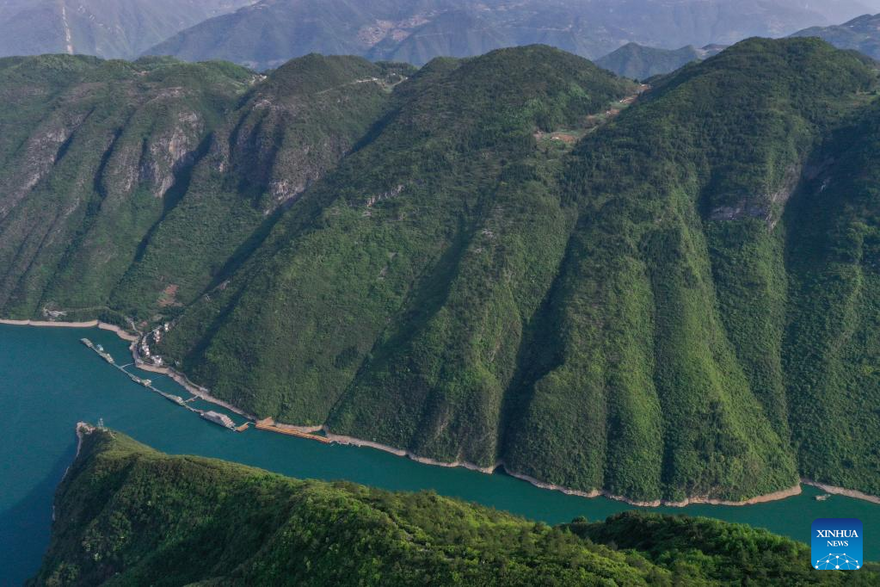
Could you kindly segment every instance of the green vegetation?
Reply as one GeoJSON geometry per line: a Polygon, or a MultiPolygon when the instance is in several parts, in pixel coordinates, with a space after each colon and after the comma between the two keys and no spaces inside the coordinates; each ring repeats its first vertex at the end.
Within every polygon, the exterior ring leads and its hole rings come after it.
{"type": "Polygon", "coordinates": [[[644,501],[706,497],[737,501],[789,488],[804,477],[880,495],[880,381],[877,368],[877,253],[880,249],[875,194],[880,117],[873,61],[813,39],[771,41],[754,39],[656,81],[655,88],[614,117],[608,109],[639,89],[580,58],[542,45],[501,50],[473,59],[438,59],[416,72],[404,65],[311,55],[288,63],[264,78],[226,63],[186,65],[164,57],[128,63],[56,56],[0,61],[0,94],[9,106],[0,117],[0,227],[0,311],[23,318],[63,309],[68,317],[135,318],[145,326],[170,320],[173,328],[153,350],[217,396],[257,415],[371,440],[446,462],[467,461],[490,469],[502,460],[508,470],[583,491],[598,489],[644,501]]]}
{"type": "MultiPolygon", "coordinates": [[[[823,142],[856,116],[875,117],[866,106],[876,75],[864,60],[813,40],[778,42],[753,40],[661,81],[657,89],[582,140],[571,156],[533,140],[532,132],[580,126],[592,124],[583,114],[607,108],[608,95],[595,95],[601,79],[593,68],[561,53],[537,48],[502,51],[464,62],[436,61],[395,91],[392,112],[368,138],[368,143],[304,196],[226,286],[188,308],[161,350],[216,394],[254,413],[298,424],[327,424],[332,431],[380,442],[444,461],[468,461],[489,468],[502,459],[510,470],[569,488],[597,489],[646,501],[704,496],[736,501],[792,487],[803,474],[876,494],[879,460],[871,437],[880,431],[875,412],[880,400],[870,355],[851,347],[863,378],[823,375],[825,366],[798,358],[838,352],[833,333],[810,329],[810,338],[788,343],[803,312],[836,327],[846,324],[813,308],[822,295],[798,287],[805,266],[815,267],[815,258],[795,255],[793,246],[821,224],[788,220],[810,191],[796,188],[836,146],[823,142]],[[807,441],[818,421],[801,413],[804,404],[846,434],[835,441],[807,441]],[[818,384],[812,401],[802,390],[807,365],[818,384]],[[846,416],[855,395],[868,409],[846,416]],[[820,468],[831,442],[839,454],[820,468]],[[572,88],[580,67],[583,95],[572,88]]],[[[803,204],[824,219],[829,213],[803,204]]]]}
{"type": "Polygon", "coordinates": [[[604,110],[611,101],[633,91],[633,86],[576,57],[544,46],[494,52],[468,61],[435,61],[395,91],[393,109],[366,144],[292,207],[263,245],[225,287],[190,307],[166,339],[161,353],[181,358],[183,368],[222,396],[255,413],[305,424],[330,423],[330,428],[450,461],[461,457],[487,466],[495,462],[504,395],[514,376],[523,331],[553,279],[574,219],[574,208],[559,201],[556,176],[561,167],[560,154],[536,151],[535,130],[584,125],[589,115],[604,110]]]}
{"type": "Polygon", "coordinates": [[[45,309],[65,311],[68,318],[99,316],[118,323],[120,314],[146,320],[159,313],[172,314],[199,294],[235,260],[238,249],[267,231],[281,210],[350,149],[380,114],[389,97],[386,85],[400,79],[400,68],[393,65],[376,66],[357,58],[308,57],[294,61],[262,81],[252,72],[227,63],[185,64],[169,58],[150,58],[131,63],[64,56],[0,60],[0,94],[8,106],[0,116],[0,267],[0,308],[4,316],[41,316],[45,309]]]}
{"type": "MultiPolygon", "coordinates": [[[[804,422],[786,417],[788,375],[782,365],[792,347],[783,344],[789,296],[784,254],[787,223],[780,224],[781,212],[822,132],[847,113],[846,98],[873,86],[874,74],[858,58],[838,52],[818,41],[778,42],[752,40],[672,76],[642,104],[623,113],[615,123],[584,140],[567,170],[567,197],[579,202],[581,219],[569,245],[569,256],[550,299],[548,323],[566,325],[548,329],[541,345],[547,356],[534,362],[545,366],[525,383],[526,404],[504,460],[517,470],[568,487],[605,487],[614,493],[646,499],[709,495],[736,500],[785,488],[798,482],[796,447],[790,441],[789,424],[800,427],[804,422]],[[773,74],[756,76],[755,67],[773,74]]],[[[861,468],[858,487],[876,491],[876,468],[861,468]]],[[[880,406],[876,389],[863,391],[865,400],[880,406]]],[[[873,443],[866,441],[852,450],[871,452],[873,443]]],[[[864,432],[876,435],[876,423],[864,432]]]]}
{"type": "Polygon", "coordinates": [[[659,75],[670,73],[691,62],[700,60],[714,53],[696,48],[690,45],[676,50],[664,49],[643,46],[635,43],[629,43],[609,54],[596,60],[596,64],[623,77],[639,80],[644,80],[659,75]]]}
{"type": "Polygon", "coordinates": [[[811,571],[806,545],[746,527],[707,520],[629,513],[595,525],[580,521],[553,528],[492,510],[425,493],[397,494],[350,484],[294,480],[247,467],[210,459],[164,456],[116,432],[94,430],[84,435],[81,451],[58,490],[53,538],[43,566],[31,584],[52,586],[83,585],[467,585],[727,585],[733,581],[757,585],[868,585],[880,578],[870,565],[856,573],[811,571]]]}

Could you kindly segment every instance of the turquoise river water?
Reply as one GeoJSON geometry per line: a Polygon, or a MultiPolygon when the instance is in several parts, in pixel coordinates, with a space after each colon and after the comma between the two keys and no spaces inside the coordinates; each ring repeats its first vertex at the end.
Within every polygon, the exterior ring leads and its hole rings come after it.
{"type": "MultiPolygon", "coordinates": [[[[605,498],[587,499],[541,489],[502,474],[488,475],[459,468],[453,469],[424,465],[374,449],[329,445],[252,429],[242,434],[225,430],[137,385],[78,341],[83,336],[103,345],[121,365],[131,362],[126,343],[111,333],[94,329],[36,328],[0,325],[0,546],[0,586],[19,585],[36,571],[49,541],[54,490],[75,455],[75,424],[79,421],[97,422],[100,417],[108,427],[115,428],[163,452],[224,458],[300,478],[343,479],[393,490],[430,490],[555,524],[583,515],[595,521],[631,507],[605,498]]],[[[820,492],[805,486],[803,495],[776,502],[745,507],[697,506],[662,511],[711,517],[758,526],[808,543],[812,519],[822,517],[856,517],[864,521],[867,560],[880,560],[880,506],[835,495],[823,503],[813,499],[820,492]]],[[[184,390],[166,377],[143,373],[161,390],[190,397],[184,390]]]]}

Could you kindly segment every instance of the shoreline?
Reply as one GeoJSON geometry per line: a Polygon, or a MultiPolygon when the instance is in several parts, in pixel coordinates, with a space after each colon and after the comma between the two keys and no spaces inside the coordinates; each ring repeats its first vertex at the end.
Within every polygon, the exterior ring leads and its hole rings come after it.
{"type": "Polygon", "coordinates": [[[301,427],[286,425],[292,428],[312,431],[323,430],[326,436],[338,444],[378,450],[409,459],[422,464],[447,468],[459,467],[490,475],[501,469],[506,475],[529,483],[534,486],[544,490],[557,491],[568,495],[591,499],[600,497],[642,508],[656,508],[661,507],[682,508],[694,505],[704,505],[734,507],[740,507],[780,501],[802,494],[804,485],[815,487],[829,493],[880,505],[880,498],[863,492],[830,485],[803,478],[794,486],[740,501],[723,500],[704,496],[692,496],[678,502],[661,499],[646,501],[640,501],[613,494],[605,490],[596,489],[589,491],[578,490],[541,481],[533,477],[510,470],[504,461],[500,459],[493,467],[484,467],[465,461],[442,462],[431,458],[418,456],[410,451],[371,441],[332,433],[326,425],[322,427],[301,427]]]}
{"type": "MultiPolygon", "coordinates": [[[[596,489],[589,491],[578,490],[541,481],[531,476],[511,471],[501,459],[493,467],[484,467],[465,461],[442,462],[428,457],[418,456],[410,451],[371,441],[332,433],[327,425],[317,426],[301,426],[273,421],[275,427],[307,434],[323,431],[327,439],[338,444],[379,450],[423,464],[448,468],[460,467],[485,474],[493,474],[500,468],[509,476],[527,482],[540,489],[556,491],[569,495],[591,499],[602,497],[636,507],[647,508],[667,507],[682,508],[691,505],[706,505],[736,507],[753,505],[782,500],[802,494],[802,485],[815,487],[830,494],[839,495],[880,505],[880,497],[803,478],[795,486],[755,497],[742,501],[733,501],[716,499],[705,496],[693,496],[677,502],[662,499],[647,501],[639,501],[612,494],[605,490],[596,489]]],[[[142,370],[168,376],[193,395],[207,402],[220,406],[253,422],[257,422],[258,418],[231,404],[211,395],[208,390],[192,382],[182,373],[170,367],[157,367],[144,363],[137,354],[135,343],[140,339],[119,327],[96,320],[85,322],[64,322],[0,319],[0,325],[41,327],[84,328],[97,328],[115,333],[119,338],[132,343],[129,347],[136,367],[142,370]]],[[[79,437],[79,425],[77,431],[79,437]]]]}
{"type": "Polygon", "coordinates": [[[810,486],[815,487],[829,494],[838,495],[870,502],[874,504],[880,505],[880,497],[867,494],[857,490],[853,490],[826,484],[803,478],[800,483],[810,486]]]}
{"type": "MultiPolygon", "coordinates": [[[[421,457],[407,450],[399,449],[379,443],[349,436],[333,434],[325,424],[323,430],[327,437],[337,443],[343,445],[370,448],[387,452],[400,457],[405,457],[422,464],[450,468],[460,467],[490,475],[501,469],[509,476],[527,482],[540,489],[556,491],[569,495],[590,499],[602,497],[636,507],[645,508],[667,507],[682,508],[692,505],[707,505],[737,507],[753,505],[786,499],[802,494],[802,487],[800,483],[789,488],[741,501],[720,500],[703,496],[693,496],[678,502],[666,500],[639,501],[613,494],[605,490],[583,491],[543,482],[533,477],[511,471],[501,459],[493,467],[484,467],[465,461],[442,462],[426,457],[421,457]]],[[[876,503],[880,503],[879,498],[876,503]]]]}
{"type": "Polygon", "coordinates": [[[587,492],[568,488],[543,482],[530,476],[509,471],[506,467],[503,467],[506,474],[529,483],[541,489],[557,491],[570,495],[592,499],[601,497],[636,507],[643,508],[657,508],[661,507],[678,508],[683,508],[694,505],[704,505],[734,507],[741,507],[783,500],[802,494],[802,487],[800,483],[792,487],[767,494],[756,496],[743,501],[722,500],[705,496],[693,496],[677,502],[661,499],[649,501],[640,501],[613,494],[605,490],[594,490],[587,492]]]}
{"type": "Polygon", "coordinates": [[[129,342],[134,342],[140,339],[136,336],[118,326],[102,322],[98,320],[83,322],[49,321],[0,319],[0,325],[24,326],[37,327],[74,328],[96,328],[114,333],[120,338],[129,342]]]}
{"type": "MultiPolygon", "coordinates": [[[[67,467],[59,483],[59,486],[66,478],[74,464],[80,455],[84,439],[84,434],[89,434],[94,431],[94,427],[84,422],[78,422],[75,428],[75,432],[77,439],[77,446],[74,458],[67,467]]],[[[52,518],[53,524],[56,520],[56,506],[55,501],[53,498],[52,513],[52,518]]]]}
{"type": "Polygon", "coordinates": [[[121,327],[96,320],[82,322],[0,319],[0,325],[37,327],[76,328],[83,329],[96,328],[116,334],[119,338],[127,342],[132,343],[129,347],[135,367],[144,371],[168,376],[170,378],[193,395],[205,401],[219,406],[229,410],[253,422],[257,421],[256,417],[224,401],[214,397],[205,389],[192,382],[183,374],[170,367],[156,367],[143,362],[137,354],[135,344],[140,340],[139,336],[132,334],[121,327]]]}
{"type": "Polygon", "coordinates": [[[231,404],[213,396],[204,388],[194,383],[190,380],[182,373],[170,367],[157,367],[146,363],[142,361],[136,351],[135,344],[130,349],[132,353],[132,358],[136,368],[149,372],[167,376],[194,396],[207,402],[224,408],[236,414],[245,418],[251,422],[258,422],[257,417],[231,404]]]}
{"type": "Polygon", "coordinates": [[[362,448],[371,448],[392,454],[399,457],[405,457],[422,464],[450,468],[460,467],[486,474],[493,474],[498,467],[504,464],[500,461],[493,467],[481,467],[475,464],[462,461],[444,462],[429,458],[416,455],[410,451],[396,448],[379,443],[349,436],[335,434],[331,432],[328,426],[325,425],[320,428],[329,439],[340,445],[354,446],[362,448]]]}

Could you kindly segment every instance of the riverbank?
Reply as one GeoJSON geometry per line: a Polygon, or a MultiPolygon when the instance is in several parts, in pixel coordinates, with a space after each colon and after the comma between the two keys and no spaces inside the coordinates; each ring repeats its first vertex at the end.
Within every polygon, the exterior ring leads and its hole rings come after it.
{"type": "Polygon", "coordinates": [[[96,328],[116,334],[119,338],[127,342],[132,343],[129,348],[136,367],[142,370],[167,376],[190,393],[205,401],[227,409],[251,421],[256,422],[257,417],[213,396],[204,388],[192,382],[183,374],[169,367],[158,367],[145,363],[138,354],[135,343],[140,340],[140,336],[131,333],[117,326],[96,320],[81,322],[0,319],[0,325],[64,328],[78,328],[83,329],[96,328]]]}
{"type": "Polygon", "coordinates": [[[139,337],[115,325],[102,322],[98,320],[83,322],[47,321],[24,320],[0,319],[0,324],[18,326],[45,327],[68,328],[96,328],[114,333],[120,338],[129,342],[139,341],[139,337]]]}
{"type": "Polygon", "coordinates": [[[361,447],[371,448],[390,453],[396,456],[408,458],[416,462],[428,465],[450,468],[460,467],[486,474],[492,474],[501,465],[501,461],[493,467],[484,467],[471,463],[462,461],[444,462],[429,458],[419,456],[407,450],[399,449],[379,443],[349,436],[333,434],[326,425],[320,428],[328,438],[339,444],[361,447]]]}
{"type": "MultiPolygon", "coordinates": [[[[491,467],[484,467],[465,461],[442,462],[434,459],[419,456],[409,451],[375,442],[332,433],[326,425],[322,429],[327,437],[337,443],[353,446],[371,448],[409,459],[422,464],[451,468],[459,467],[486,474],[493,474],[499,469],[509,476],[529,483],[538,488],[589,499],[604,498],[641,508],[683,508],[695,505],[738,507],[748,506],[784,500],[802,494],[804,485],[815,487],[831,494],[839,495],[880,505],[880,497],[870,495],[862,492],[829,485],[802,478],[800,483],[791,487],[741,501],[722,500],[705,496],[692,496],[680,501],[662,500],[640,501],[617,495],[604,490],[583,491],[541,481],[533,477],[510,470],[502,459],[491,467]]],[[[317,429],[309,427],[310,432],[317,429]]],[[[291,426],[295,428],[307,428],[291,426]]]]}
{"type": "MultiPolygon", "coordinates": [[[[272,421],[275,428],[307,434],[323,431],[327,439],[339,444],[376,449],[426,465],[448,468],[460,467],[485,474],[492,474],[500,468],[509,476],[529,483],[537,488],[555,491],[568,495],[592,499],[602,497],[635,507],[648,508],[668,507],[681,508],[693,505],[705,505],[739,507],[782,500],[802,494],[801,484],[815,487],[831,494],[840,495],[880,505],[880,498],[855,490],[837,487],[802,478],[800,483],[792,487],[739,502],[710,498],[706,496],[693,496],[677,502],[665,500],[640,501],[612,494],[604,490],[583,491],[540,481],[533,477],[510,470],[503,461],[498,461],[494,466],[486,467],[464,461],[445,462],[416,455],[410,451],[371,441],[332,433],[328,426],[300,426],[272,421]]],[[[88,322],[60,322],[0,319],[0,324],[20,326],[75,328],[98,328],[115,333],[122,339],[131,343],[130,348],[135,364],[139,369],[168,376],[193,395],[207,402],[217,405],[256,423],[258,417],[210,394],[209,390],[192,382],[183,374],[170,367],[157,367],[143,362],[138,355],[135,343],[139,338],[114,325],[106,324],[96,320],[88,322]]]]}
{"type": "Polygon", "coordinates": [[[839,495],[861,500],[880,505],[880,497],[871,495],[858,491],[825,484],[807,479],[802,479],[800,483],[817,488],[829,494],[839,495]]]}
{"type": "MultiPolygon", "coordinates": [[[[78,422],[76,426],[75,432],[77,440],[77,445],[74,458],[66,468],[61,480],[62,482],[67,476],[73,464],[80,455],[84,439],[84,435],[89,434],[94,431],[94,427],[83,422],[78,422]]],[[[52,521],[56,522],[56,507],[53,501],[52,510],[52,521]]]]}
{"type": "Polygon", "coordinates": [[[164,375],[173,380],[191,394],[209,403],[222,407],[247,419],[252,422],[256,422],[258,420],[256,416],[245,411],[231,404],[211,395],[207,389],[196,384],[191,381],[182,373],[170,367],[159,367],[145,363],[139,356],[136,350],[136,346],[132,345],[131,351],[133,360],[137,368],[149,372],[164,375]]]}
{"type": "Polygon", "coordinates": [[[802,494],[802,488],[800,484],[776,492],[754,497],[744,501],[734,501],[717,499],[706,496],[689,497],[681,501],[672,501],[659,499],[650,501],[639,501],[616,495],[604,490],[594,490],[590,492],[585,492],[543,482],[529,476],[513,472],[504,467],[505,472],[512,477],[526,481],[539,488],[561,492],[567,494],[591,499],[601,497],[628,504],[635,507],[646,508],[654,508],[663,507],[682,508],[694,505],[704,505],[737,507],[753,505],[782,500],[802,494]]]}
{"type": "MultiPolygon", "coordinates": [[[[713,505],[735,507],[753,505],[786,499],[802,494],[801,484],[772,493],[755,497],[744,501],[730,501],[698,496],[679,501],[658,500],[640,501],[613,494],[604,490],[583,491],[543,482],[533,477],[510,470],[502,460],[490,467],[482,467],[473,463],[463,461],[443,462],[433,459],[416,455],[410,451],[395,448],[391,446],[343,435],[334,434],[324,425],[323,430],[328,438],[340,444],[371,448],[393,454],[400,457],[405,457],[422,464],[451,468],[460,467],[486,474],[493,474],[500,468],[509,476],[527,482],[540,489],[556,491],[569,495],[591,499],[602,497],[623,503],[634,507],[647,508],[669,507],[682,508],[692,505],[713,505]]],[[[853,494],[848,497],[858,497],[853,494]]]]}

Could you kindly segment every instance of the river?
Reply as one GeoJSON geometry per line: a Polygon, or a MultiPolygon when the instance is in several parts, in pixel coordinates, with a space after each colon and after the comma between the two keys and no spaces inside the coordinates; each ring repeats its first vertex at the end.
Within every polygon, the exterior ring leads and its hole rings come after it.
{"type": "MultiPolygon", "coordinates": [[[[432,489],[441,494],[461,498],[553,524],[584,516],[594,521],[631,507],[603,498],[587,499],[542,489],[502,474],[488,475],[459,468],[453,469],[424,465],[374,449],[332,445],[251,429],[242,434],[222,429],[136,384],[78,341],[85,336],[102,345],[122,364],[131,362],[126,343],[111,333],[94,329],[37,328],[0,325],[0,586],[17,585],[36,572],[50,538],[53,492],[75,454],[75,423],[99,421],[163,452],[215,457],[259,467],[298,478],[343,479],[393,490],[432,489]]],[[[745,507],[697,506],[659,511],[707,516],[759,526],[808,543],[811,521],[820,517],[855,517],[862,520],[866,529],[865,555],[868,560],[880,560],[880,506],[836,495],[821,503],[813,498],[822,492],[806,486],[802,495],[776,502],[745,507]]],[[[185,390],[166,377],[141,372],[161,390],[189,397],[185,390]]],[[[208,404],[196,402],[195,407],[217,409],[208,404]]],[[[232,414],[238,424],[243,419],[232,414]]]]}

